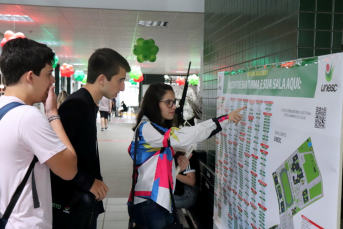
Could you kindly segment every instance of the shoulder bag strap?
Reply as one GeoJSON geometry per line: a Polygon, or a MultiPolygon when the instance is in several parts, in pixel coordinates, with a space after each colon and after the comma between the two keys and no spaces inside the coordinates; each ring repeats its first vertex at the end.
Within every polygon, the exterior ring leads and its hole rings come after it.
{"type": "MultiPolygon", "coordinates": [[[[34,160],[32,160],[28,169],[24,177],[24,178],[20,184],[17,188],[8,205],[2,217],[2,219],[8,220],[26,184],[31,172],[33,169],[38,159],[35,155],[33,159],[34,160]]],[[[16,102],[13,102],[6,105],[2,108],[0,110],[0,121],[4,116],[5,114],[14,108],[24,104],[16,102]]],[[[37,191],[35,183],[34,174],[32,176],[32,186],[33,196],[34,206],[35,208],[39,207],[39,203],[37,191]]]]}
{"type": "MultiPolygon", "coordinates": [[[[134,152],[133,169],[132,185],[131,194],[131,201],[130,205],[134,206],[134,196],[136,181],[136,175],[135,177],[136,171],[136,160],[138,144],[139,133],[139,129],[141,125],[140,125],[136,128],[135,133],[135,147],[134,152]]],[[[131,218],[133,218],[134,214],[134,212],[132,209],[131,218]]]]}
{"type": "Polygon", "coordinates": [[[180,221],[178,216],[176,207],[175,202],[172,191],[171,186],[169,181],[169,187],[171,199],[172,205],[172,210],[174,218],[174,223],[179,224],[180,224],[180,221]]]}

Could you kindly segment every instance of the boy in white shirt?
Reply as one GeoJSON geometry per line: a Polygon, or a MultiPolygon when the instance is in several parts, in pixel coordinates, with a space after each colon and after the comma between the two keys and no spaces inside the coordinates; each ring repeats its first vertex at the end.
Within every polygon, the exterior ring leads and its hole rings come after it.
{"type": "Polygon", "coordinates": [[[6,90],[4,96],[0,97],[0,109],[11,102],[18,102],[24,104],[9,111],[0,121],[0,208],[0,219],[4,213],[15,191],[25,175],[34,156],[38,158],[34,171],[35,180],[40,206],[34,209],[32,190],[31,174],[6,225],[6,229],[12,229],[23,228],[28,229],[35,228],[52,228],[52,206],[49,168],[62,179],[69,180],[73,179],[77,172],[77,160],[75,152],[65,132],[58,115],[56,96],[52,84],[56,82],[52,74],[52,63],[55,55],[51,49],[45,45],[26,38],[18,38],[9,41],[3,46],[0,58],[0,66],[6,85],[6,90]],[[45,102],[45,115],[32,105],[40,102],[45,102]]]}

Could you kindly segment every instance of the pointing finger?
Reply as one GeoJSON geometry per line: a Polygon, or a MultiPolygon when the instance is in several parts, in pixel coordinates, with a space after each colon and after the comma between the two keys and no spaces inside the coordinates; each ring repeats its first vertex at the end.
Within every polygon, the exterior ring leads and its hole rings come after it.
{"type": "Polygon", "coordinates": [[[239,108],[235,111],[239,112],[247,108],[246,107],[246,106],[239,108]]]}

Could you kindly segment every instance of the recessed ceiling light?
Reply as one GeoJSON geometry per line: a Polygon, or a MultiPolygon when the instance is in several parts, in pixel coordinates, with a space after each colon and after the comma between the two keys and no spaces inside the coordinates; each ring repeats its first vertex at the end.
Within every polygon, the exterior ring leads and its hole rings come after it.
{"type": "Polygon", "coordinates": [[[145,26],[150,27],[148,26],[159,27],[167,27],[169,23],[170,22],[162,21],[140,21],[139,20],[138,25],[145,26]]]}
{"type": "Polygon", "coordinates": [[[17,21],[30,22],[34,22],[29,16],[25,15],[8,15],[10,14],[4,15],[0,14],[0,20],[7,21],[17,21]]]}

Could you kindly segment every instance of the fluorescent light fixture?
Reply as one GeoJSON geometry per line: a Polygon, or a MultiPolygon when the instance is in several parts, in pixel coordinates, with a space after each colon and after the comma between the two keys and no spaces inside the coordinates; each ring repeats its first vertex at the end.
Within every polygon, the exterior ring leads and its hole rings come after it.
{"type": "Polygon", "coordinates": [[[176,71],[176,73],[187,73],[187,71],[176,71]]]}
{"type": "Polygon", "coordinates": [[[42,41],[39,43],[47,44],[45,45],[52,46],[59,46],[63,44],[61,42],[47,41],[42,41]]]}
{"type": "Polygon", "coordinates": [[[162,21],[140,21],[139,20],[138,25],[145,26],[150,27],[148,26],[159,27],[167,27],[169,23],[170,22],[162,21]]]}
{"type": "Polygon", "coordinates": [[[15,21],[30,22],[34,22],[29,16],[25,15],[10,15],[8,14],[4,15],[0,14],[0,22],[1,20],[4,21],[15,21]]]}
{"type": "Polygon", "coordinates": [[[80,63],[71,63],[71,65],[73,65],[78,66],[76,65],[82,66],[86,64],[80,63]]]}

